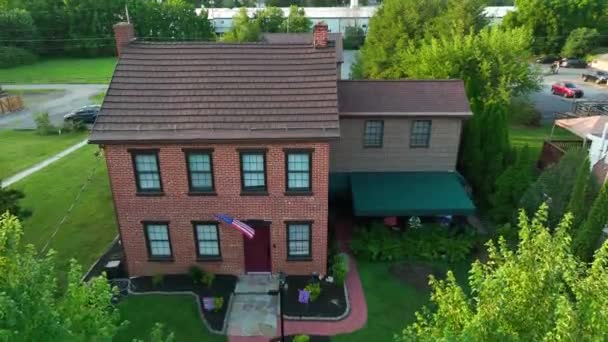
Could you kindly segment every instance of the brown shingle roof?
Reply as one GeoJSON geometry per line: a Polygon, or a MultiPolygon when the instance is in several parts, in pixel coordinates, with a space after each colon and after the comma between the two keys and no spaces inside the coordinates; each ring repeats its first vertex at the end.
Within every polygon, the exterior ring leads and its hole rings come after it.
{"type": "Polygon", "coordinates": [[[125,49],[118,63],[99,116],[93,128],[90,141],[96,143],[118,141],[161,141],[277,139],[337,138],[339,134],[336,81],[336,58],[334,48],[315,49],[309,44],[279,44],[257,43],[235,44],[213,43],[167,43],[133,42],[125,49]]]}
{"type": "MultiPolygon", "coordinates": [[[[264,33],[262,36],[262,40],[273,44],[313,44],[313,33],[264,33]]],[[[330,42],[333,42],[335,46],[336,56],[337,62],[340,63],[344,62],[343,53],[343,37],[341,33],[329,33],[328,37],[330,42]]]]}
{"type": "Polygon", "coordinates": [[[339,115],[378,114],[409,115],[470,116],[471,112],[462,80],[388,80],[384,81],[368,80],[358,80],[354,81],[338,81],[339,115]]]}

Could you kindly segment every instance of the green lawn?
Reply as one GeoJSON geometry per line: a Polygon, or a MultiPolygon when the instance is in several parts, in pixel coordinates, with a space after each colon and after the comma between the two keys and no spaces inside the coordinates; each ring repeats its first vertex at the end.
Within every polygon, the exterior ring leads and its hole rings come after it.
{"type": "Polygon", "coordinates": [[[186,295],[146,295],[144,296],[130,296],[124,301],[119,304],[119,308],[122,318],[130,322],[126,329],[121,331],[114,340],[116,342],[130,342],[135,338],[148,341],[152,327],[157,322],[164,324],[165,330],[174,332],[176,342],[189,341],[222,342],[227,340],[225,336],[209,333],[199,317],[195,302],[192,296],[186,295]]]}
{"type": "Polygon", "coordinates": [[[98,58],[80,59],[72,58],[52,59],[42,60],[34,64],[5,69],[0,69],[0,79],[4,84],[55,83],[109,83],[111,77],[116,63],[116,57],[98,58]]]}
{"type": "MultiPolygon", "coordinates": [[[[519,148],[528,145],[531,151],[534,155],[538,156],[542,150],[543,142],[550,137],[553,124],[547,124],[539,127],[511,126],[509,131],[510,139],[512,146],[519,148]]],[[[578,139],[573,134],[559,127],[555,127],[553,134],[553,139],[578,139]]]]}
{"type": "Polygon", "coordinates": [[[105,91],[94,95],[89,98],[94,104],[98,104],[100,105],[102,104],[106,94],[106,92],[105,91]]]}
{"type": "Polygon", "coordinates": [[[85,139],[87,135],[86,133],[78,133],[48,136],[42,136],[38,135],[33,131],[22,131],[4,130],[0,132],[0,179],[6,178],[35,164],[85,139]]]}
{"type": "Polygon", "coordinates": [[[65,271],[69,259],[74,258],[86,269],[96,261],[117,234],[117,230],[107,172],[104,160],[93,155],[98,146],[85,146],[44,169],[11,186],[25,192],[25,197],[21,202],[22,206],[33,211],[33,215],[24,221],[24,242],[34,244],[40,251],[50,239],[49,246],[58,252],[59,271],[65,271]],[[83,193],[66,220],[53,238],[52,236],[58,223],[67,212],[94,167],[96,168],[91,178],[91,182],[83,193]]]}

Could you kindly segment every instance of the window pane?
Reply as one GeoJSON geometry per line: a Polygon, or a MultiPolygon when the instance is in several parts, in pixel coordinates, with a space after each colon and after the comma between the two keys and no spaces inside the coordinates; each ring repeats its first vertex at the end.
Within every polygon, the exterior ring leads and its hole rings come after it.
{"type": "Polygon", "coordinates": [[[148,240],[150,251],[151,256],[171,256],[171,249],[169,241],[168,231],[168,227],[166,225],[158,224],[150,224],[146,226],[146,232],[148,240]]]}
{"type": "Polygon", "coordinates": [[[201,240],[217,240],[217,230],[215,225],[197,225],[197,229],[198,239],[201,240]]]}
{"type": "Polygon", "coordinates": [[[210,162],[210,156],[207,154],[190,154],[188,155],[189,167],[190,171],[211,171],[210,162]]]}
{"type": "Polygon", "coordinates": [[[139,185],[141,189],[159,189],[160,187],[160,178],[158,173],[143,173],[139,174],[139,185]]]}
{"type": "Polygon", "coordinates": [[[304,153],[306,154],[288,154],[288,170],[291,171],[308,171],[309,169],[309,154],[304,153]]]}
{"type": "Polygon", "coordinates": [[[157,161],[156,160],[156,155],[150,154],[140,154],[135,156],[136,165],[137,171],[141,172],[146,171],[158,171],[157,161]]]}
{"type": "Polygon", "coordinates": [[[418,120],[413,122],[410,140],[410,145],[416,147],[425,147],[429,145],[431,129],[431,121],[425,120],[418,120]]]}
{"type": "Polygon", "coordinates": [[[265,185],[264,174],[262,173],[245,173],[244,176],[244,183],[245,187],[262,187],[265,185]]]}
{"type": "Polygon", "coordinates": [[[308,189],[309,187],[309,175],[306,171],[306,173],[294,173],[290,172],[288,175],[288,188],[292,189],[303,188],[308,189]]]}
{"type": "Polygon", "coordinates": [[[200,189],[203,188],[212,188],[212,178],[210,173],[204,173],[196,172],[191,174],[191,177],[192,187],[200,189]]]}
{"type": "Polygon", "coordinates": [[[289,227],[289,239],[292,240],[308,240],[309,236],[309,225],[301,224],[291,224],[289,227]]]}
{"type": "Polygon", "coordinates": [[[371,147],[377,147],[382,146],[383,134],[383,121],[374,120],[374,121],[365,121],[364,138],[364,146],[371,147]]]}
{"type": "Polygon", "coordinates": [[[171,254],[169,243],[168,241],[150,241],[150,249],[151,255],[156,256],[170,256],[171,254]]]}
{"type": "Polygon", "coordinates": [[[309,242],[307,241],[290,241],[289,244],[289,254],[295,256],[305,256],[309,254],[309,242]]]}
{"type": "Polygon", "coordinates": [[[219,252],[218,243],[213,241],[199,241],[199,251],[200,255],[213,256],[219,256],[219,252]]]}
{"type": "Polygon", "coordinates": [[[264,166],[263,155],[259,154],[244,154],[242,157],[243,166],[243,170],[246,171],[264,171],[264,166]]]}
{"type": "Polygon", "coordinates": [[[203,256],[218,256],[220,255],[217,225],[207,224],[196,225],[197,238],[198,240],[199,254],[203,256]]]}
{"type": "Polygon", "coordinates": [[[147,228],[148,234],[148,238],[151,240],[168,240],[168,233],[167,226],[165,225],[148,225],[147,228]]]}

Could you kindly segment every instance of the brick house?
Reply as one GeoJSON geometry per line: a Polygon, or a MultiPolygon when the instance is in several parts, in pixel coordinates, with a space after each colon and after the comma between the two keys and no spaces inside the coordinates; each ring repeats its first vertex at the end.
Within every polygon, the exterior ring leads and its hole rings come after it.
{"type": "MultiPolygon", "coordinates": [[[[332,42],[325,25],[316,25],[314,34],[305,39],[270,39],[260,43],[229,44],[223,43],[175,43],[141,42],[135,39],[131,24],[116,24],[115,29],[119,59],[99,116],[92,130],[90,142],[101,146],[105,153],[121,240],[124,248],[128,271],[131,276],[185,272],[192,264],[216,273],[241,274],[247,272],[284,272],[292,274],[326,273],[329,194],[352,193],[354,204],[360,196],[379,196],[371,192],[361,194],[359,177],[393,176],[397,170],[403,179],[411,176],[410,171],[432,174],[454,174],[462,120],[471,115],[461,81],[417,82],[359,82],[338,80],[342,56],[341,45],[332,42]],[[254,239],[248,239],[239,231],[214,219],[221,212],[245,222],[255,230],[254,239]],[[399,157],[403,149],[417,150],[415,157],[399,157]],[[422,102],[410,111],[408,101],[422,102]],[[405,96],[412,89],[423,93],[405,96]],[[437,92],[443,92],[443,98],[436,99],[437,92]],[[399,130],[411,132],[400,136],[399,130]]],[[[385,213],[371,210],[373,216],[407,214],[403,210],[385,213]]],[[[445,214],[464,214],[460,207],[446,208],[445,214]]],[[[456,187],[455,191],[464,194],[464,189],[456,187]]]]}

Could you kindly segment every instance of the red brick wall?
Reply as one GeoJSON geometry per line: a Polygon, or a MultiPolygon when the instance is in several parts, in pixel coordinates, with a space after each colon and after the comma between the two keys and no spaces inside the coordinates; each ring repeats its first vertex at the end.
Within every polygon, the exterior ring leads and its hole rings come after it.
{"type": "Polygon", "coordinates": [[[195,241],[191,220],[206,221],[213,220],[213,213],[227,213],[241,220],[257,219],[271,221],[272,272],[284,271],[290,274],[308,274],[312,272],[326,273],[329,158],[329,143],[274,143],[262,145],[251,144],[197,145],[172,145],[146,146],[106,145],[104,148],[128,269],[131,276],[164,273],[183,273],[193,264],[216,273],[240,274],[244,272],[244,258],[243,235],[231,227],[220,225],[220,241],[223,260],[219,262],[197,262],[195,241]],[[136,195],[136,185],[129,148],[160,148],[159,157],[164,196],[146,197],[136,195]],[[214,179],[217,196],[188,196],[188,181],[185,157],[182,148],[213,148],[214,179]],[[285,196],[285,157],[283,148],[313,148],[312,161],[312,176],[313,196],[285,196]],[[240,163],[237,148],[267,148],[266,157],[268,196],[241,196],[240,163]],[[312,261],[287,261],[285,220],[312,220],[312,261]],[[174,258],[172,262],[149,262],[142,220],[169,221],[169,230],[174,258]]]}

